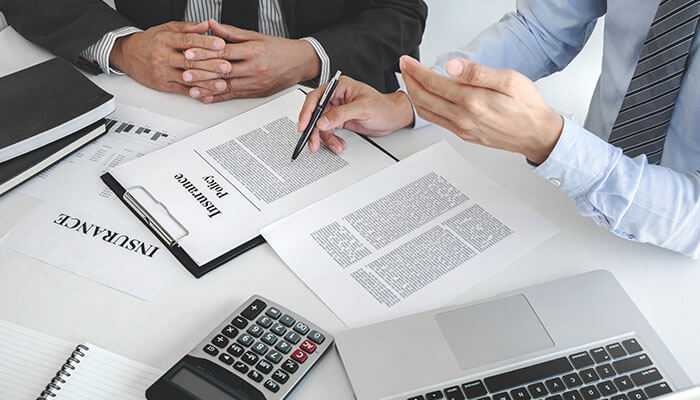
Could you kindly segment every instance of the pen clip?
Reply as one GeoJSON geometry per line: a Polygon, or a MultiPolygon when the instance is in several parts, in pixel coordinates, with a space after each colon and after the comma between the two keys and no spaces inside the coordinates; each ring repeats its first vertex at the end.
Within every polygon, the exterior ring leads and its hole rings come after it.
{"type": "Polygon", "coordinates": [[[339,69],[335,74],[334,76],[329,82],[325,89],[319,102],[319,106],[322,106],[327,100],[336,85],[342,74],[342,73],[339,69]]]}

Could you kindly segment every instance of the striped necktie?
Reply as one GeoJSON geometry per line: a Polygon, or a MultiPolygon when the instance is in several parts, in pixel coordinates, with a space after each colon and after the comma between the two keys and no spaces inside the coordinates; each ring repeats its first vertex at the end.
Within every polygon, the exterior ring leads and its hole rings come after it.
{"type": "Polygon", "coordinates": [[[658,164],[661,160],[667,133],[677,97],[680,90],[690,51],[700,16],[700,0],[662,0],[659,6],[648,35],[641,49],[638,63],[611,133],[609,142],[623,149],[625,155],[632,157],[645,153],[650,164],[658,164]]]}

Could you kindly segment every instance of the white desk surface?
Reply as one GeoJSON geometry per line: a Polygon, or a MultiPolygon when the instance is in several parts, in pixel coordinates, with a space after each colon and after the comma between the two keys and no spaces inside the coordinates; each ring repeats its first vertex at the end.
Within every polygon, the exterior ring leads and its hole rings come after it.
{"type": "MultiPolygon", "coordinates": [[[[181,270],[180,279],[154,302],[145,302],[13,252],[0,250],[0,318],[76,342],[89,341],[122,355],[165,369],[175,362],[246,298],[255,293],[272,298],[306,316],[332,333],[344,326],[289,270],[266,244],[243,255],[197,281],[178,264],[172,267],[181,270]]],[[[700,322],[697,311],[700,306],[700,265],[682,256],[650,246],[627,242],[616,238],[576,214],[573,203],[550,184],[536,176],[518,156],[461,143],[448,133],[435,127],[401,132],[380,140],[380,144],[399,157],[405,157],[445,137],[454,144],[464,156],[520,199],[560,226],[561,233],[509,267],[505,272],[463,295],[465,300],[475,300],[513,289],[600,268],[612,270],[694,382],[700,382],[700,322]]],[[[140,86],[126,77],[100,77],[92,78],[124,103],[144,107],[156,112],[204,125],[212,125],[255,106],[260,100],[235,101],[214,105],[202,105],[190,99],[155,92],[140,86]]],[[[600,66],[600,33],[598,29],[592,42],[567,72],[539,84],[552,105],[582,120],[600,66]],[[571,96],[572,88],[581,90],[581,97],[571,96]]],[[[352,392],[337,354],[332,351],[293,394],[294,399],[352,399],[352,392]]],[[[34,206],[31,199],[14,195],[11,201],[0,201],[0,237],[34,206]]],[[[40,52],[25,43],[13,51],[27,58],[40,57],[40,52]]],[[[0,44],[10,30],[0,31],[0,44]]],[[[8,58],[3,57],[0,67],[7,68],[8,58]]],[[[509,2],[500,1],[498,6],[506,10],[509,2]]],[[[453,40],[463,42],[468,36],[453,40]]],[[[475,21],[472,30],[480,29],[475,21]]]]}

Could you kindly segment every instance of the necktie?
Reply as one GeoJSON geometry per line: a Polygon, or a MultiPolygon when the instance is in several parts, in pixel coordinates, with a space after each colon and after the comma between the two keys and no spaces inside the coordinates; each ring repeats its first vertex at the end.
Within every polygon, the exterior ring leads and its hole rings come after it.
{"type": "Polygon", "coordinates": [[[686,68],[689,54],[700,16],[700,0],[663,0],[660,4],[646,39],[641,49],[638,63],[611,133],[609,142],[623,149],[625,155],[634,157],[646,153],[649,163],[657,164],[661,161],[667,132],[686,68]]]}

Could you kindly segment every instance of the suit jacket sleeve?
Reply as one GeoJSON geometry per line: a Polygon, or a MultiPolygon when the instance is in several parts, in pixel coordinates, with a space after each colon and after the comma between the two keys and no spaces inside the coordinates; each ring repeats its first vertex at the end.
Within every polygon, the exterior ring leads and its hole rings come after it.
{"type": "Polygon", "coordinates": [[[427,17],[427,5],[421,0],[350,0],[353,10],[344,21],[310,35],[320,42],[331,60],[331,73],[339,69],[347,75],[370,84],[379,90],[387,92],[396,90],[398,86],[393,74],[397,67],[399,57],[406,54],[416,54],[422,38],[427,17]]]}
{"type": "Polygon", "coordinates": [[[64,58],[77,65],[81,65],[80,53],[91,45],[99,40],[108,32],[134,24],[100,0],[0,0],[0,10],[4,13],[9,24],[19,33],[29,40],[47,49],[56,55],[64,58]]]}

